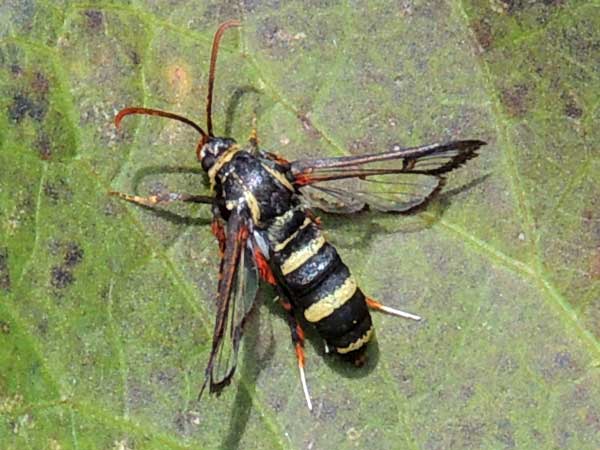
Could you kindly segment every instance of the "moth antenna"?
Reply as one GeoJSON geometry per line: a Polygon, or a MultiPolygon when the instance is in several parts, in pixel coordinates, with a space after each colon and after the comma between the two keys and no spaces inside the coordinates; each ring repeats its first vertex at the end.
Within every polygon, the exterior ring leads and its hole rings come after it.
{"type": "Polygon", "coordinates": [[[203,139],[207,139],[209,137],[201,127],[191,120],[187,118],[177,114],[155,109],[140,107],[129,107],[121,110],[115,117],[114,121],[116,128],[120,128],[120,124],[123,118],[129,115],[138,114],[164,117],[182,122],[192,127],[202,135],[203,139]]]}
{"type": "Polygon", "coordinates": [[[212,116],[212,101],[213,91],[217,57],[221,38],[224,32],[231,27],[237,27],[241,26],[241,22],[236,19],[232,19],[221,24],[214,35],[211,54],[209,74],[207,99],[206,110],[208,135],[213,137],[212,116]]]}
{"type": "Polygon", "coordinates": [[[420,316],[393,308],[384,305],[377,301],[367,297],[367,303],[368,307],[372,309],[377,310],[393,315],[418,321],[422,319],[420,316]]]}

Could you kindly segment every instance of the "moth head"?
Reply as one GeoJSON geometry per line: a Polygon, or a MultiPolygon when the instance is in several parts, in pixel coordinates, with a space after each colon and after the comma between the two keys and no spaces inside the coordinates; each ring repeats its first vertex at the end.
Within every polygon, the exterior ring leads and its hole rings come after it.
{"type": "Polygon", "coordinates": [[[227,152],[232,146],[236,144],[235,140],[231,138],[219,137],[213,137],[211,136],[206,139],[202,139],[198,145],[197,154],[198,159],[201,164],[203,169],[208,172],[210,169],[223,154],[227,152]]]}

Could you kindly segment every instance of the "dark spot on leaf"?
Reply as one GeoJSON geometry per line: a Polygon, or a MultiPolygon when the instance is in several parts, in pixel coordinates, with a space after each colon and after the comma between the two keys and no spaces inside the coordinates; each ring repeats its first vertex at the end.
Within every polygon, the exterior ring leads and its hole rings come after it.
{"type": "Polygon", "coordinates": [[[5,247],[0,248],[0,290],[6,291],[10,291],[11,284],[10,275],[8,264],[8,249],[5,247]]]}
{"type": "Polygon", "coordinates": [[[48,319],[45,317],[38,322],[37,327],[37,328],[41,335],[46,335],[48,331],[49,327],[48,323],[48,319]]]}
{"type": "Polygon", "coordinates": [[[68,242],[67,246],[64,260],[67,267],[72,267],[81,262],[82,258],[83,260],[84,253],[83,249],[75,242],[68,242]]]}
{"type": "Polygon", "coordinates": [[[51,283],[54,288],[62,289],[73,283],[74,277],[69,269],[62,266],[54,266],[51,270],[51,283]]]}
{"type": "Polygon", "coordinates": [[[240,3],[240,7],[244,12],[249,13],[253,12],[260,3],[262,3],[257,0],[241,0],[240,3]]]}
{"type": "Polygon", "coordinates": [[[555,355],[554,361],[557,366],[561,369],[567,369],[575,367],[575,365],[571,355],[569,352],[560,352],[555,355]]]}
{"type": "Polygon", "coordinates": [[[18,93],[13,96],[13,100],[9,108],[9,117],[15,122],[20,122],[27,114],[33,119],[39,121],[43,118],[46,112],[47,104],[33,101],[32,99],[21,93],[18,93]]]}
{"type": "Polygon", "coordinates": [[[516,445],[514,437],[514,429],[509,419],[500,421],[497,425],[498,429],[495,435],[496,439],[497,439],[505,445],[505,448],[515,448],[516,445]]]}
{"type": "Polygon", "coordinates": [[[138,52],[134,51],[129,52],[129,56],[131,60],[134,65],[139,65],[141,62],[141,58],[138,52]]]}
{"type": "Polygon", "coordinates": [[[465,447],[470,448],[476,448],[481,447],[481,442],[486,430],[484,429],[486,428],[485,423],[474,420],[461,424],[459,427],[464,439],[465,447]]]}
{"type": "Polygon", "coordinates": [[[500,372],[510,374],[514,373],[519,367],[518,363],[512,356],[506,355],[502,355],[499,359],[497,367],[500,372]]]}
{"type": "Polygon", "coordinates": [[[583,109],[579,107],[578,106],[572,98],[571,101],[568,101],[564,108],[565,114],[569,117],[573,119],[579,119],[583,114],[583,109]]]}
{"type": "Polygon", "coordinates": [[[558,448],[565,448],[570,447],[570,443],[569,442],[574,434],[569,431],[562,431],[558,433],[558,448]]]}
{"type": "Polygon", "coordinates": [[[0,321],[0,332],[4,334],[8,334],[11,332],[11,328],[9,323],[4,321],[0,321]]]}
{"type": "Polygon", "coordinates": [[[516,85],[510,88],[504,90],[501,94],[501,102],[505,107],[509,115],[518,117],[523,115],[527,110],[527,106],[528,86],[520,84],[522,85],[516,85]]]}
{"type": "MultiPolygon", "coordinates": [[[[59,179],[61,180],[45,183],[43,188],[43,192],[48,198],[54,202],[57,202],[62,199],[68,201],[72,197],[72,193],[67,184],[63,179],[59,179]]],[[[54,243],[60,246],[60,243],[54,243]]]]}
{"type": "Polygon", "coordinates": [[[552,7],[562,5],[564,2],[564,0],[537,0],[532,1],[528,0],[501,0],[500,2],[506,10],[510,13],[514,13],[530,8],[536,4],[541,4],[552,7]]]}
{"type": "Polygon", "coordinates": [[[466,401],[470,400],[473,396],[475,392],[474,386],[471,384],[467,385],[465,385],[461,387],[460,392],[460,398],[465,401],[466,401]]]}
{"type": "Polygon", "coordinates": [[[491,46],[493,39],[493,37],[490,24],[485,20],[476,21],[472,26],[476,39],[482,51],[488,50],[491,46]]]}
{"type": "Polygon", "coordinates": [[[12,64],[10,68],[12,74],[16,76],[19,76],[23,74],[23,70],[22,67],[17,64],[12,64]]]}
{"type": "Polygon", "coordinates": [[[88,10],[83,13],[87,19],[87,26],[93,31],[98,31],[101,27],[103,23],[103,12],[96,10],[88,10]]]}

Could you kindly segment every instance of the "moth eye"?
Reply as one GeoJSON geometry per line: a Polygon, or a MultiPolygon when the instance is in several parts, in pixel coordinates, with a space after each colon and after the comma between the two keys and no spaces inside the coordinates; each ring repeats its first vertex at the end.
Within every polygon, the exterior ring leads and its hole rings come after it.
{"type": "Polygon", "coordinates": [[[212,154],[208,153],[209,154],[205,154],[202,158],[201,163],[203,170],[208,171],[214,164],[216,159],[212,154]]]}

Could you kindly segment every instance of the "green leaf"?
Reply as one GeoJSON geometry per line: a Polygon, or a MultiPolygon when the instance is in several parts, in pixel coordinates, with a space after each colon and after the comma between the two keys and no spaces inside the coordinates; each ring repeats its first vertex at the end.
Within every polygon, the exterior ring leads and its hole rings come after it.
{"type": "Polygon", "coordinates": [[[70,448],[452,449],[507,448],[589,449],[600,447],[600,221],[599,94],[600,8],[597,2],[555,1],[424,2],[202,2],[198,1],[50,2],[6,1],[0,10],[0,447],[9,449],[70,448]],[[219,23],[234,16],[243,20],[243,29],[226,32],[219,58],[214,115],[216,128],[245,143],[255,114],[262,147],[289,157],[358,153],[455,138],[487,140],[480,157],[450,176],[444,194],[424,211],[414,216],[363,214],[351,217],[323,216],[327,234],[370,296],[426,317],[420,324],[375,314],[378,342],[369,350],[370,363],[359,369],[324,354],[320,338],[309,329],[307,375],[315,409],[311,415],[305,407],[287,326],[269,288],[261,289],[262,306],[248,324],[238,374],[220,398],[208,396],[196,402],[210,348],[219,254],[210,230],[209,207],[175,205],[156,213],[108,197],[108,190],[145,194],[157,189],[206,194],[209,188],[193,153],[199,136],[176,122],[150,117],[127,117],[118,132],[111,121],[121,107],[139,105],[179,112],[203,124],[211,38],[219,23]]]}

